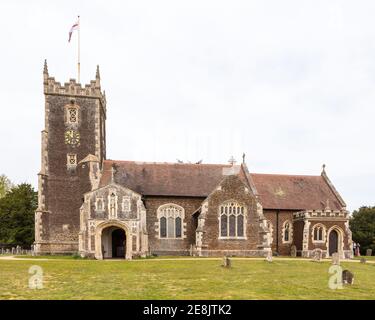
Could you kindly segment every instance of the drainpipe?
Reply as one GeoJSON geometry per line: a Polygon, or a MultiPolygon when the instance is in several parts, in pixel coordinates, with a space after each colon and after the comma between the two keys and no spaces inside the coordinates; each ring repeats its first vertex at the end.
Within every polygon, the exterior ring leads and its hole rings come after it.
{"type": "Polygon", "coordinates": [[[279,215],[280,211],[278,209],[276,212],[276,231],[277,229],[276,236],[276,253],[279,254],[279,215]]]}

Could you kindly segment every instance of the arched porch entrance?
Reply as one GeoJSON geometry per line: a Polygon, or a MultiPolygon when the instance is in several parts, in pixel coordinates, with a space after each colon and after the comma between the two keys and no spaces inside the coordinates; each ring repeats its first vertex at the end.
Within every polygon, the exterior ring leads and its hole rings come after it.
{"type": "Polygon", "coordinates": [[[102,230],[102,254],[104,259],[113,258],[125,258],[126,252],[126,234],[124,230],[115,226],[111,226],[106,228],[102,230]]]}
{"type": "Polygon", "coordinates": [[[121,223],[107,223],[102,225],[98,226],[96,233],[95,242],[95,257],[98,259],[109,259],[113,258],[120,259],[132,259],[132,239],[128,231],[127,227],[121,223]]]}
{"type": "Polygon", "coordinates": [[[336,230],[332,230],[329,235],[329,254],[331,257],[333,253],[337,253],[338,251],[338,234],[336,230]]]}
{"type": "Polygon", "coordinates": [[[328,232],[327,247],[329,256],[332,256],[333,253],[338,253],[341,257],[343,253],[343,235],[342,230],[336,227],[332,227],[328,232]]]}

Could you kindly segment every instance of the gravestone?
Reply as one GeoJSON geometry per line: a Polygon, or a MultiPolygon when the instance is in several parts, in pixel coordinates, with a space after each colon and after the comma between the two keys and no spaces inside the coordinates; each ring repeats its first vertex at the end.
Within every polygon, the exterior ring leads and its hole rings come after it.
{"type": "Polygon", "coordinates": [[[362,257],[360,260],[360,263],[364,264],[368,261],[366,259],[362,257]]]}
{"type": "Polygon", "coordinates": [[[372,256],[372,249],[367,249],[366,252],[366,256],[372,256]]]}
{"type": "Polygon", "coordinates": [[[14,253],[16,252],[14,247],[12,247],[11,250],[12,255],[16,254],[14,253]]]}
{"type": "Polygon", "coordinates": [[[342,273],[342,280],[343,284],[347,284],[350,285],[354,284],[354,274],[348,270],[344,270],[342,273]]]}
{"type": "Polygon", "coordinates": [[[17,255],[21,254],[21,248],[18,244],[16,248],[16,253],[17,255]]]}
{"type": "Polygon", "coordinates": [[[10,252],[9,248],[6,249],[6,254],[9,254],[10,252]]]}
{"type": "Polygon", "coordinates": [[[292,245],[291,248],[290,253],[291,257],[294,257],[294,259],[297,255],[297,249],[295,245],[292,245]]]}
{"type": "Polygon", "coordinates": [[[231,259],[229,257],[225,256],[223,258],[223,263],[222,267],[227,268],[231,268],[231,259]]]}
{"type": "Polygon", "coordinates": [[[4,250],[5,249],[1,248],[1,254],[4,254],[4,250]]]}
{"type": "Polygon", "coordinates": [[[320,262],[322,258],[322,250],[320,249],[314,249],[312,254],[313,256],[313,261],[316,262],[320,262]]]}
{"type": "Polygon", "coordinates": [[[338,253],[336,252],[337,253],[333,253],[332,256],[332,265],[340,265],[340,257],[338,253]]]}
{"type": "Polygon", "coordinates": [[[272,252],[271,250],[267,252],[266,255],[266,259],[264,259],[268,262],[272,262],[273,261],[272,252]]]}

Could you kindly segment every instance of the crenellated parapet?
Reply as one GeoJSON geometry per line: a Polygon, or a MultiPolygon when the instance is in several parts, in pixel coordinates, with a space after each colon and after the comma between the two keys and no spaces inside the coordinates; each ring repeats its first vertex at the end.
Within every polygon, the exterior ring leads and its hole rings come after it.
{"type": "Polygon", "coordinates": [[[295,219],[316,218],[320,218],[324,219],[329,218],[342,218],[346,219],[349,218],[349,213],[350,212],[345,209],[340,209],[342,210],[306,210],[293,213],[294,220],[295,219]]]}
{"type": "Polygon", "coordinates": [[[54,77],[50,77],[48,71],[47,62],[45,61],[43,74],[44,82],[43,80],[44,90],[44,94],[53,95],[65,95],[71,97],[78,97],[93,98],[100,99],[105,113],[106,113],[106,98],[105,91],[101,92],[100,77],[99,66],[97,66],[96,75],[95,80],[91,80],[90,83],[83,86],[79,83],[77,83],[75,79],[71,79],[67,82],[62,85],[60,82],[56,81],[54,77]]]}

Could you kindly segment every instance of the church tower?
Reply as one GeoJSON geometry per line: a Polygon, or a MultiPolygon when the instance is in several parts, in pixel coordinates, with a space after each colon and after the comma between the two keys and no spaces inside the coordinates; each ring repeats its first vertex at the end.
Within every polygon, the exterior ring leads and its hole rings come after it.
{"type": "Polygon", "coordinates": [[[45,102],[45,127],[42,132],[41,155],[41,170],[39,174],[38,199],[38,208],[35,215],[35,250],[39,253],[69,253],[78,252],[78,237],[80,226],[80,208],[83,202],[83,195],[97,186],[102,168],[103,161],[106,157],[106,101],[105,92],[101,91],[99,68],[98,66],[95,79],[83,87],[73,79],[62,85],[49,75],[47,65],[45,61],[43,75],[43,79],[45,102]]]}

